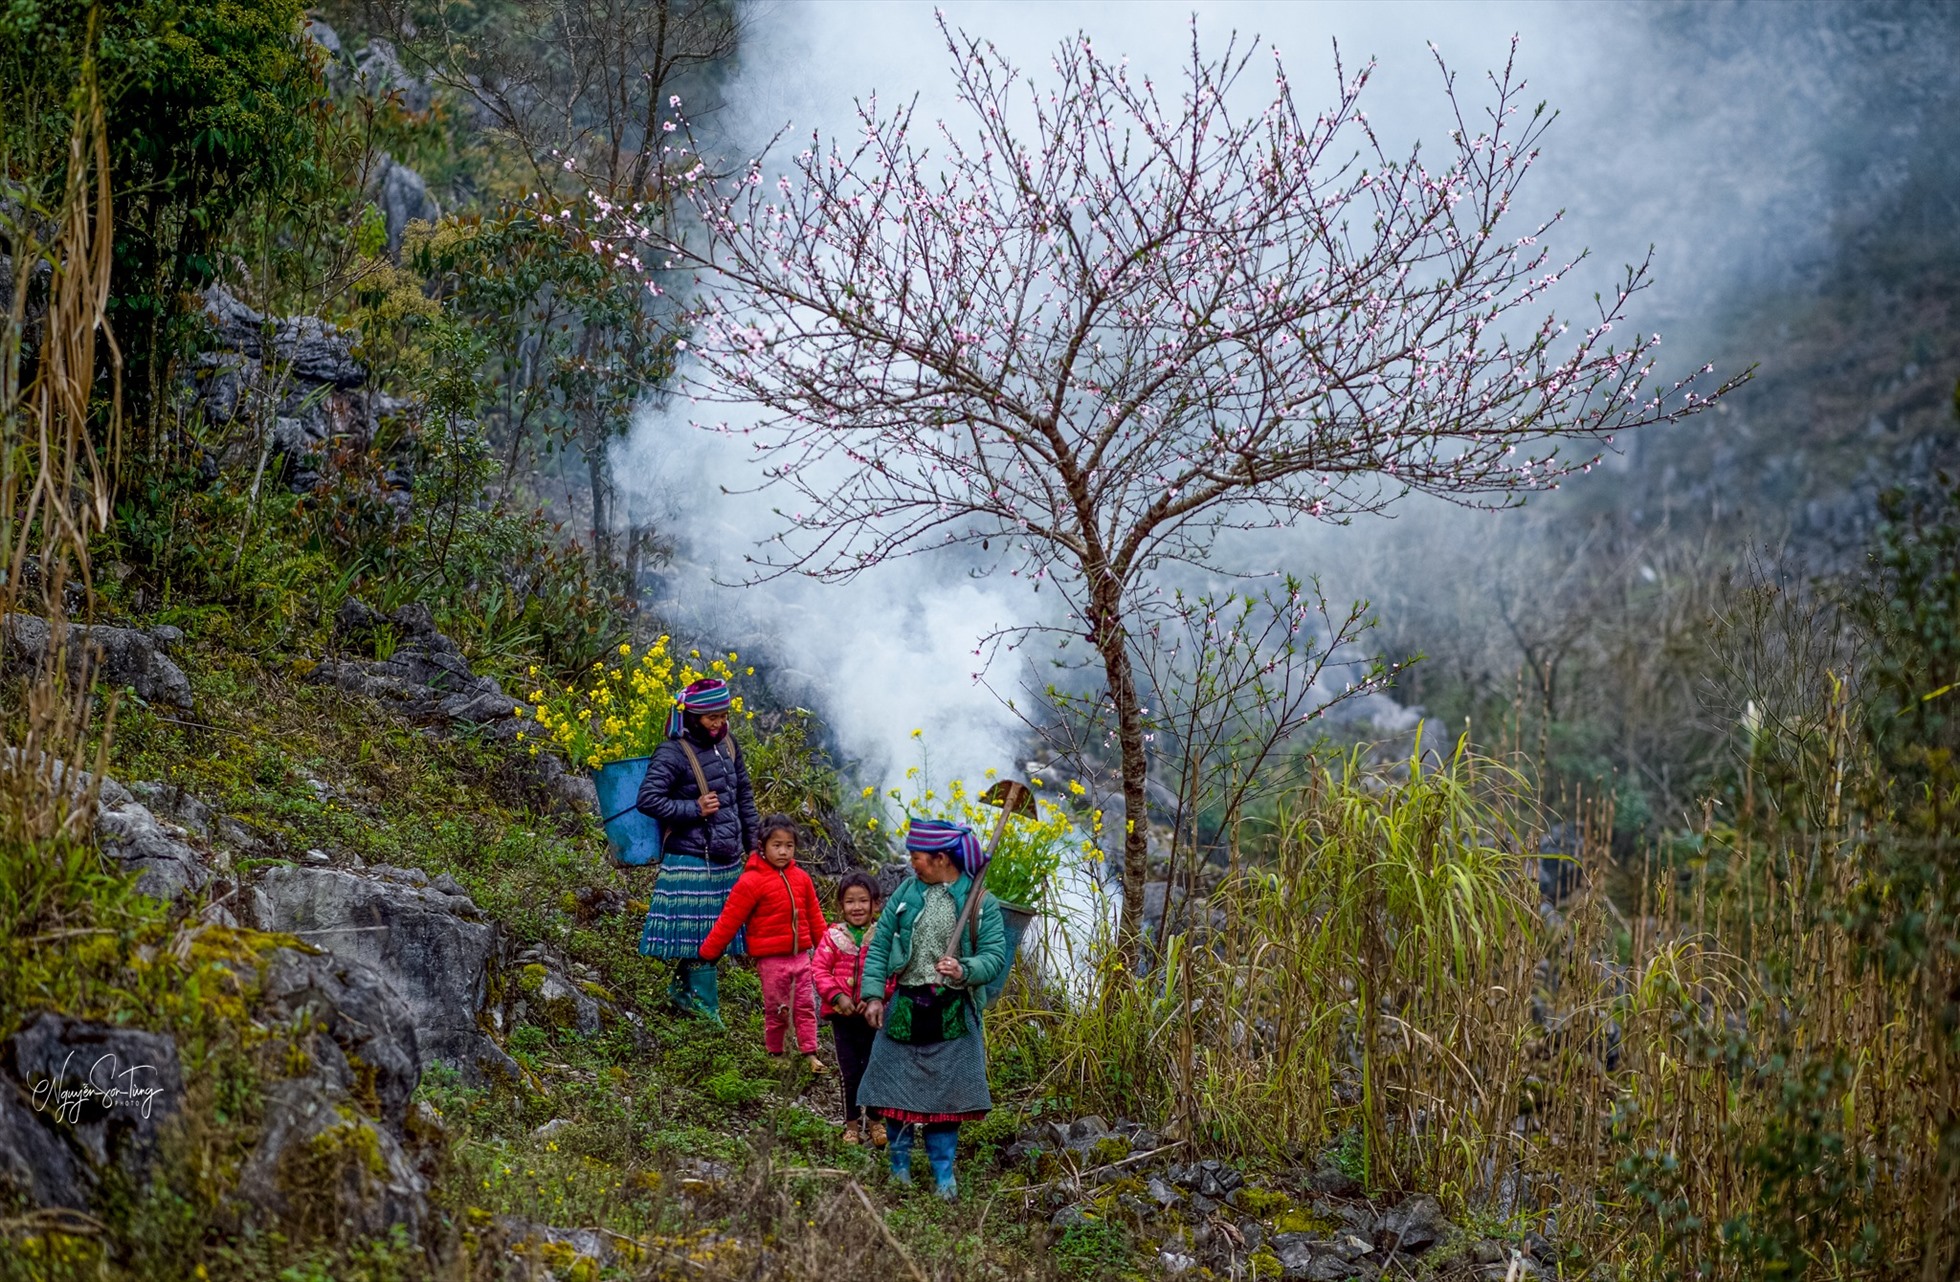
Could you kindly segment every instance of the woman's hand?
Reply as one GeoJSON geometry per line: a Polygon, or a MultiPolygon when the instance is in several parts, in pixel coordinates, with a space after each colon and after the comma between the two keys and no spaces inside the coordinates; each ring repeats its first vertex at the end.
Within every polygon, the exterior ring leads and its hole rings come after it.
{"type": "Polygon", "coordinates": [[[869,1025],[875,1029],[882,1028],[884,1017],[885,1003],[877,998],[864,1003],[863,1010],[864,1017],[869,1025]]]}
{"type": "Polygon", "coordinates": [[[721,805],[718,793],[710,792],[700,798],[698,803],[700,812],[702,818],[713,817],[719,810],[721,805]]]}
{"type": "Polygon", "coordinates": [[[949,955],[939,959],[935,965],[936,972],[944,978],[955,984],[963,983],[965,974],[964,967],[958,960],[949,955]]]}

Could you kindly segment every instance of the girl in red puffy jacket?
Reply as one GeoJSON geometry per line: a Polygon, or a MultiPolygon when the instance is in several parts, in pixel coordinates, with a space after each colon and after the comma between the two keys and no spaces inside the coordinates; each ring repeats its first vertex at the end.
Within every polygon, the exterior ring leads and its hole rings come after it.
{"type": "Polygon", "coordinates": [[[813,1074],[827,1071],[819,1056],[811,952],[826,926],[812,878],[796,864],[797,828],[788,816],[772,815],[761,821],[761,853],[751,855],[699,953],[703,961],[716,961],[745,925],[747,951],[755,960],[763,994],[765,1050],[772,1055],[784,1053],[786,1031],[793,1025],[797,1044],[813,1074]]]}

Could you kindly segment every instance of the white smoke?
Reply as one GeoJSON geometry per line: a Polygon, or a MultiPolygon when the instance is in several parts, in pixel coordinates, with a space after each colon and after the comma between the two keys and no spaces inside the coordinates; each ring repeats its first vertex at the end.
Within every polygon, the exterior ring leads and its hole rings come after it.
{"type": "MultiPolygon", "coordinates": [[[[675,564],[663,578],[662,611],[764,665],[775,692],[816,709],[872,784],[898,777],[929,745],[931,771],[939,778],[978,778],[985,769],[1012,770],[1018,721],[984,680],[980,647],[985,635],[1033,619],[1036,600],[1008,578],[973,579],[965,564],[932,553],[874,568],[847,583],[824,583],[790,575],[743,587],[760,568],[749,559],[778,526],[769,495],[750,493],[757,480],[738,438],[700,430],[678,403],[643,410],[614,461],[622,486],[632,486],[635,513],[676,540],[675,564]]],[[[985,675],[997,686],[1007,673],[998,669],[985,675]]]]}

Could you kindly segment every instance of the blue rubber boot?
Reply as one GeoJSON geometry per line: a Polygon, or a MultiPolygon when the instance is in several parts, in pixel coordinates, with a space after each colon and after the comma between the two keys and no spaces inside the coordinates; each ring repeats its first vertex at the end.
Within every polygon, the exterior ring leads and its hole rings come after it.
{"type": "Polygon", "coordinates": [[[935,1191],[940,1198],[950,1201],[957,1197],[958,1190],[954,1170],[958,1135],[956,1127],[930,1127],[925,1130],[924,1144],[935,1179],[935,1191]]]}
{"type": "Polygon", "coordinates": [[[909,1186],[912,1182],[911,1161],[915,1128],[912,1124],[887,1123],[889,1138],[887,1148],[890,1175],[893,1183],[909,1186]]]}

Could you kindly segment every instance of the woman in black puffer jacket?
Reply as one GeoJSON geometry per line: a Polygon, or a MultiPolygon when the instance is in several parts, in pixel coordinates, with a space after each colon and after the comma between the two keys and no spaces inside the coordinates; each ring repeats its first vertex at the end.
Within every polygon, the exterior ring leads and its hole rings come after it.
{"type": "MultiPolygon", "coordinates": [[[[670,960],[676,969],[668,994],[678,1008],[719,1021],[717,973],[713,964],[700,961],[698,955],[749,855],[758,848],[760,820],[745,762],[727,726],[732,697],[725,682],[711,677],[687,687],[666,740],[654,753],[637,799],[638,809],[661,823],[663,859],[640,942],[641,954],[670,960]],[[708,788],[704,794],[695,772],[696,761],[708,788]]],[[[746,943],[739,934],[728,952],[743,953],[746,943]]]]}

